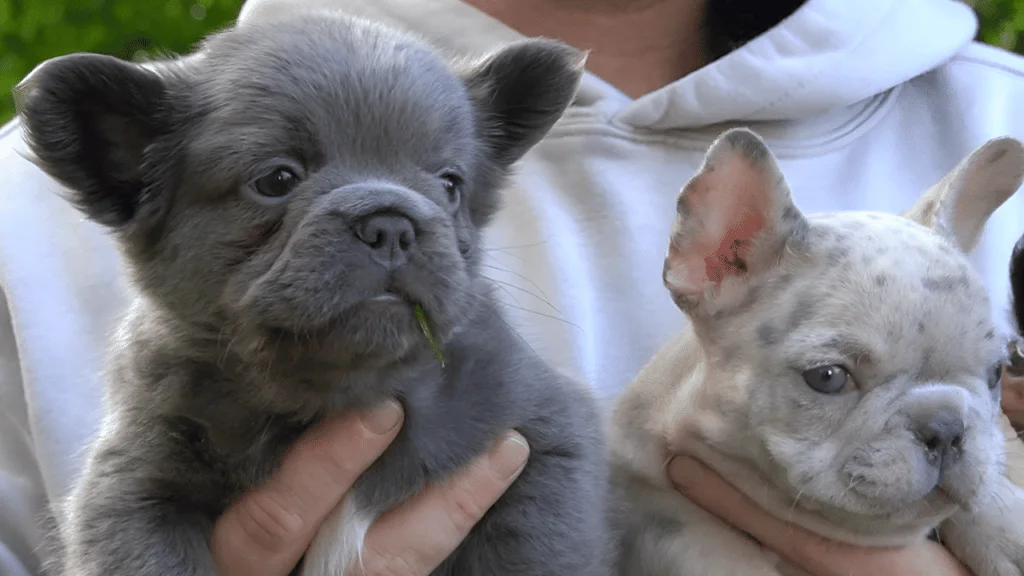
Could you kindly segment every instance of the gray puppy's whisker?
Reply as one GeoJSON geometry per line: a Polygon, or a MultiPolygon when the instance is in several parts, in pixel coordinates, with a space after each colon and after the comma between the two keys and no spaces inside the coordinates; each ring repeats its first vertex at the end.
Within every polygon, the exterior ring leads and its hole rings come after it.
{"type": "MultiPolygon", "coordinates": [[[[556,313],[563,314],[563,312],[553,305],[553,303],[539,290],[540,294],[535,293],[526,288],[521,287],[506,281],[496,279],[485,275],[484,278],[501,285],[518,290],[527,294],[549,307],[556,313]]],[[[512,273],[511,271],[505,270],[506,273],[512,273]]]]}
{"type": "Polygon", "coordinates": [[[536,289],[545,300],[550,299],[547,295],[540,286],[540,285],[523,275],[508,268],[485,264],[481,263],[481,266],[489,268],[513,275],[523,280],[536,289]]]}

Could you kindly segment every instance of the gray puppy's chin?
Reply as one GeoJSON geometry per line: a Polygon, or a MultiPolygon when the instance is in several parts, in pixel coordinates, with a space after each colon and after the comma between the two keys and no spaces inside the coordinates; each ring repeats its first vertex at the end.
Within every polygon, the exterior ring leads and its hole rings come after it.
{"type": "MultiPolygon", "coordinates": [[[[306,329],[265,324],[250,325],[233,348],[258,366],[270,361],[283,362],[282,367],[310,362],[333,366],[340,369],[378,367],[404,361],[415,355],[425,356],[433,352],[431,346],[413,311],[413,304],[390,294],[383,294],[351,305],[326,322],[306,329]]],[[[441,347],[459,331],[459,324],[434,322],[428,315],[428,322],[433,340],[441,347]]]]}

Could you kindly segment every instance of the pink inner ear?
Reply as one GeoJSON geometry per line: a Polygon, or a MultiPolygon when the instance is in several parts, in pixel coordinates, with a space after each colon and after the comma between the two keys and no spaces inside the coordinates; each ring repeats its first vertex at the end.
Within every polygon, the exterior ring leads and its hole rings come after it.
{"type": "Polygon", "coordinates": [[[752,165],[745,158],[729,155],[706,169],[689,183],[684,193],[690,215],[701,223],[695,227],[683,226],[688,233],[685,237],[674,239],[669,256],[669,266],[674,277],[685,279],[685,283],[694,288],[697,296],[708,283],[717,286],[728,277],[746,275],[752,242],[766,227],[771,191],[767,176],[760,166],[752,165]]]}
{"type": "Polygon", "coordinates": [[[715,250],[704,257],[706,277],[713,283],[718,284],[728,275],[741,275],[746,273],[751,240],[765,227],[765,215],[761,212],[747,208],[740,212],[734,225],[727,227],[725,235],[715,250]]]}

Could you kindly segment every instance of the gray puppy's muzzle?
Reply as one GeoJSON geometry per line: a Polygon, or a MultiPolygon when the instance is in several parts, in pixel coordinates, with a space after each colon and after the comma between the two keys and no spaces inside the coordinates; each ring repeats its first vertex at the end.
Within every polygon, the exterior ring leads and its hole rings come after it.
{"type": "Polygon", "coordinates": [[[389,271],[408,263],[409,253],[418,248],[418,240],[431,229],[446,225],[445,215],[438,206],[423,196],[406,188],[388,182],[370,181],[344,186],[331,191],[322,197],[307,220],[319,218],[326,213],[338,217],[350,227],[354,238],[369,248],[373,259],[389,271]]]}
{"type": "Polygon", "coordinates": [[[439,266],[447,269],[438,258],[446,261],[457,256],[456,238],[450,218],[439,205],[417,192],[390,182],[371,180],[342,186],[309,198],[307,206],[292,205],[302,217],[292,226],[287,243],[268,271],[249,288],[241,303],[259,323],[283,327],[316,327],[355,303],[380,296],[391,287],[406,295],[427,297],[434,282],[429,269],[439,266]]]}

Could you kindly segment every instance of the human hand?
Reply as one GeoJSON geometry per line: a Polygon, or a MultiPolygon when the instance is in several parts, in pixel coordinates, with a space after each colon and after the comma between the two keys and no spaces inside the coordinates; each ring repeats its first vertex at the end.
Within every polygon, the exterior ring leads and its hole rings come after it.
{"type": "Polygon", "coordinates": [[[1001,405],[1003,413],[1000,424],[1006,437],[1006,450],[1005,454],[1006,462],[1005,473],[1007,477],[1019,487],[1024,488],[1024,445],[1017,430],[1024,429],[1024,355],[1020,349],[1019,340],[1010,344],[1010,363],[1004,364],[1001,379],[1001,405]]]}
{"type": "MultiPolygon", "coordinates": [[[[1024,428],[1024,376],[1024,367],[1011,365],[1004,365],[1001,380],[1002,391],[1001,396],[1001,402],[1003,411],[1015,428],[1024,428]]],[[[1024,363],[1024,358],[1014,357],[1016,363],[1024,363]]]]}
{"type": "Polygon", "coordinates": [[[668,475],[675,488],[694,503],[738,529],[752,536],[764,546],[812,576],[870,576],[889,575],[912,576],[971,576],[970,572],[943,547],[931,541],[904,548],[863,548],[826,539],[803,528],[774,517],[704,464],[688,456],[677,456],[668,464],[668,475]]]}
{"type": "MultiPolygon", "coordinates": [[[[245,494],[216,521],[211,538],[211,550],[219,576],[288,576],[313,539],[319,527],[344,496],[359,475],[375,461],[396,436],[402,421],[401,407],[394,401],[361,417],[352,415],[329,420],[304,434],[285,456],[281,466],[266,484],[245,494]]],[[[432,486],[385,514],[370,528],[365,540],[362,569],[352,576],[426,576],[452,552],[475,524],[508,487],[525,465],[528,452],[524,438],[513,431],[497,442],[488,453],[476,459],[446,483],[432,486]]]]}

